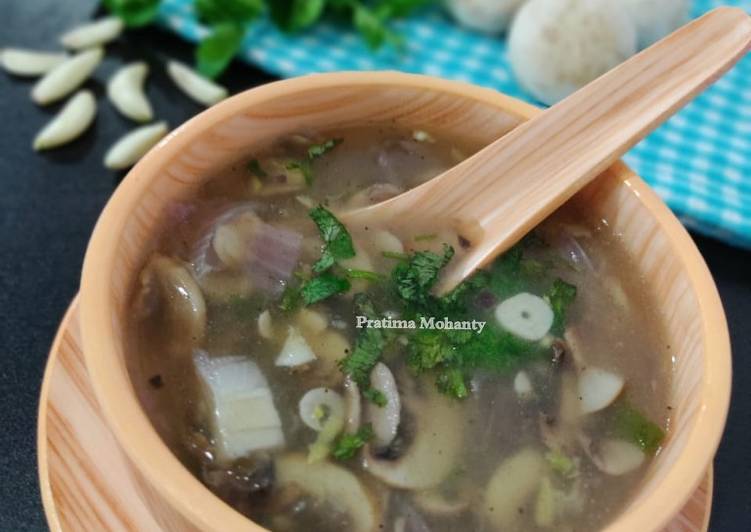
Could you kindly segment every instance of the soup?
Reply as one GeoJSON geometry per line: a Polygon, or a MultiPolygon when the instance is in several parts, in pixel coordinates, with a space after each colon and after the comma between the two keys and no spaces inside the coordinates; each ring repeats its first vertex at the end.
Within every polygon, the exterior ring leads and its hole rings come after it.
{"type": "Polygon", "coordinates": [[[570,205],[560,210],[517,245],[447,294],[434,293],[441,271],[472,244],[438,223],[434,233],[416,232],[390,219],[381,227],[348,227],[335,214],[382,201],[431,178],[480,148],[423,132],[371,127],[324,134],[294,135],[217,173],[190,202],[175,205],[133,292],[128,341],[130,371],[143,406],[164,441],[199,480],[234,508],[271,531],[376,531],[415,532],[541,530],[598,530],[628,503],[661,445],[669,421],[670,347],[664,343],[657,306],[605,220],[593,220],[570,205]]]}

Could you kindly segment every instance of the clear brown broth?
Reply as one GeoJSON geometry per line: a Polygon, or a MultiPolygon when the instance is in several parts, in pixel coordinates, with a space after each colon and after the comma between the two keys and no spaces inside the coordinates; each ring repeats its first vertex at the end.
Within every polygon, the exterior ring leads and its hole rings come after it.
{"type": "MultiPolygon", "coordinates": [[[[553,274],[579,287],[567,321],[578,334],[588,363],[621,375],[627,384],[620,401],[626,400],[662,428],[668,426],[671,353],[663,334],[657,303],[605,220],[595,220],[566,206],[536,231],[546,245],[529,251],[530,256],[545,260],[556,257],[553,274]],[[569,262],[559,243],[577,243],[593,264],[569,262]]],[[[250,174],[244,160],[213,176],[193,202],[175,207],[175,213],[155,246],[159,253],[190,263],[193,246],[207,216],[217,206],[254,200],[264,221],[289,227],[304,234],[301,264],[312,265],[320,252],[318,233],[299,194],[336,212],[349,204],[354,196],[375,183],[388,183],[406,190],[445,170],[480,147],[438,138],[431,142],[413,140],[412,132],[375,127],[335,132],[344,142],[312,163],[315,182],[297,193],[261,199],[249,187],[250,174]]],[[[144,317],[135,297],[128,338],[132,376],[145,409],[164,441],[194,474],[238,510],[274,531],[341,530],[352,526],[347,515],[337,512],[331,502],[300,494],[293,504],[282,504],[289,493],[281,493],[272,485],[260,493],[247,494],[247,472],[256,466],[253,456],[233,464],[216,464],[212,459],[212,436],[205,420],[209,409],[193,366],[190,350],[174,352],[166,347],[174,340],[156,316],[144,317]]],[[[400,517],[420,514],[408,521],[407,532],[456,530],[497,531],[481,498],[490,477],[502,461],[524,446],[545,449],[540,433],[540,416],[554,417],[559,405],[560,377],[545,358],[520,367],[532,376],[536,399],[524,402],[513,391],[515,371],[502,375],[479,371],[472,376],[473,391],[468,399],[455,401],[462,414],[463,449],[455,468],[456,472],[440,486],[450,497],[470,501],[466,509],[448,517],[431,515],[416,504],[411,491],[392,489],[362,469],[359,459],[339,462],[386,502],[379,529],[394,530],[400,517]]],[[[285,448],[270,452],[271,458],[291,452],[305,452],[317,435],[299,420],[297,404],[303,392],[321,385],[341,390],[341,377],[312,370],[295,372],[273,365],[284,336],[278,336],[294,318],[279,309],[275,299],[231,287],[227,289],[205,291],[208,325],[200,347],[212,356],[239,355],[255,361],[270,383],[286,440],[285,448]],[[278,337],[270,342],[260,337],[255,324],[259,313],[270,309],[278,337]]],[[[579,464],[580,509],[557,516],[552,528],[535,525],[535,496],[529,497],[520,506],[511,530],[598,530],[627,504],[648,468],[649,459],[635,471],[622,476],[604,475],[580,450],[574,452],[579,464]]],[[[352,345],[356,340],[351,297],[338,296],[314,306],[341,326],[338,330],[352,345]]],[[[436,251],[444,241],[461,250],[457,237],[447,233],[425,242],[406,230],[399,233],[407,251],[430,248],[436,251]]],[[[395,262],[374,252],[370,234],[354,232],[355,243],[370,254],[372,271],[388,274],[395,262]]],[[[266,153],[248,155],[263,162],[274,156],[304,157],[306,144],[286,140],[266,153]]],[[[384,359],[400,385],[416,379],[407,367],[402,353],[391,353],[384,359]]],[[[594,439],[607,432],[611,417],[607,410],[589,415],[582,425],[594,439]]],[[[556,479],[556,486],[570,489],[571,481],[556,479]]],[[[367,282],[357,281],[355,288],[368,290],[367,282]]]]}

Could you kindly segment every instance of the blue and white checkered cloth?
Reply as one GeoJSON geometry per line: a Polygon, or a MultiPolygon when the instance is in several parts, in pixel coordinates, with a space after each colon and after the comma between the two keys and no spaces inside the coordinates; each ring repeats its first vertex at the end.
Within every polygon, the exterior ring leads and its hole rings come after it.
{"type": "MultiPolygon", "coordinates": [[[[698,232],[717,237],[735,245],[751,248],[751,57],[747,57],[712,87],[629,152],[624,159],[649,182],[686,225],[698,232]]],[[[438,9],[395,23],[396,29],[405,37],[406,50],[399,52],[385,48],[373,54],[352,30],[327,23],[319,24],[307,32],[293,36],[282,34],[267,20],[252,25],[244,41],[241,58],[281,77],[291,77],[317,72],[344,70],[374,70],[393,69],[465,81],[493,88],[515,97],[534,101],[516,82],[506,57],[504,40],[468,31],[457,26],[438,9]]],[[[199,40],[209,32],[197,22],[193,9],[193,0],[163,0],[159,22],[192,42],[199,40]]],[[[751,12],[751,0],[694,0],[694,15],[699,15],[719,5],[737,5],[751,12]]]]}

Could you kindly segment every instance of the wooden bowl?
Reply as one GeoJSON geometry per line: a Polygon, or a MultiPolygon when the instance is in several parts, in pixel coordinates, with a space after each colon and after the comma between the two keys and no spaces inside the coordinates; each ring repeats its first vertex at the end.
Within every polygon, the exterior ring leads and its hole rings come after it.
{"type": "MultiPolygon", "coordinates": [[[[132,478],[158,521],[166,530],[200,530],[217,531],[263,530],[218,499],[184,468],[158,436],[138,402],[126,367],[123,336],[132,284],[150,252],[171,202],[190,198],[213,170],[246,156],[251,150],[302,128],[331,129],[386,123],[489,143],[535,113],[535,108],[488,89],[421,76],[384,72],[323,74],[274,83],[239,94],[200,114],[173,132],[137,164],[118,188],[99,219],[86,254],[81,283],[81,333],[86,364],[97,399],[129,463],[132,478]]],[[[675,360],[671,405],[673,409],[669,436],[640,489],[626,509],[607,528],[608,532],[658,531],[677,513],[697,486],[715,454],[726,421],[731,385],[731,359],[727,326],[717,290],[702,257],[677,219],[639,177],[619,162],[571,201],[608,221],[613,230],[623,236],[623,242],[663,308],[664,320],[675,360]]]]}

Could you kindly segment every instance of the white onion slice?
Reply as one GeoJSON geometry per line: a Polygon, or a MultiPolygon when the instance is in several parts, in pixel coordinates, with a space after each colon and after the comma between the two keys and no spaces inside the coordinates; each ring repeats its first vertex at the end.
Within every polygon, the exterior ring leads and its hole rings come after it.
{"type": "Polygon", "coordinates": [[[502,327],[517,336],[530,341],[537,341],[542,339],[552,327],[554,319],[554,314],[549,304],[543,299],[535,295],[524,292],[516,295],[503,301],[496,307],[495,314],[497,320],[502,327]]]}
{"type": "Polygon", "coordinates": [[[345,410],[344,401],[340,394],[330,388],[322,387],[318,387],[310,390],[304,394],[299,403],[299,414],[305,425],[318,432],[322,430],[328,419],[343,419],[345,410]]]}
{"type": "Polygon", "coordinates": [[[313,361],[317,358],[314,352],[300,332],[296,327],[290,326],[288,331],[288,335],[282,348],[275,361],[275,365],[281,367],[298,367],[309,363],[313,361]]]}
{"type": "Polygon", "coordinates": [[[164,137],[168,131],[168,127],[166,122],[159,122],[154,124],[140,127],[128,133],[119,139],[107,152],[104,159],[104,165],[108,168],[118,170],[131,167],[164,137]]]}
{"type": "Polygon", "coordinates": [[[138,122],[146,122],[153,119],[153,110],[144,92],[144,82],[149,71],[148,65],[144,62],[136,62],[120,68],[110,79],[107,85],[107,93],[108,97],[116,109],[126,117],[138,122]]]}
{"type": "Polygon", "coordinates": [[[22,49],[7,48],[0,51],[0,63],[5,70],[10,73],[19,76],[27,76],[31,77],[45,74],[66,60],[66,55],[62,53],[44,52],[22,49]]]}
{"type": "Polygon", "coordinates": [[[184,93],[197,102],[202,104],[208,107],[217,103],[227,97],[228,93],[227,89],[205,78],[182,63],[173,60],[168,62],[167,67],[167,73],[173,81],[184,93]]]}
{"type": "Polygon", "coordinates": [[[645,459],[645,455],[639,447],[629,442],[613,439],[605,439],[598,444],[596,452],[590,452],[589,455],[596,467],[603,472],[612,476],[620,476],[632,472],[641,466],[645,459]]]}
{"type": "Polygon", "coordinates": [[[605,408],[611,404],[620,394],[624,386],[624,380],[621,376],[599,368],[593,367],[587,367],[580,371],[578,378],[578,388],[580,400],[580,408],[582,413],[587,414],[596,412],[605,408]]]}
{"type": "Polygon", "coordinates": [[[101,62],[104,54],[102,48],[93,48],[79,53],[66,60],[51,70],[37,82],[31,92],[32,100],[38,104],[45,105],[60,100],[69,94],[86,81],[101,62]]]}
{"type": "Polygon", "coordinates": [[[124,23],[119,17],[111,16],[94,21],[77,27],[67,32],[61,37],[60,42],[64,47],[69,49],[78,50],[100,45],[107,43],[117,38],[122,32],[124,28],[124,23]]]}
{"type": "Polygon", "coordinates": [[[272,318],[270,313],[268,310],[264,310],[259,316],[257,321],[259,334],[261,337],[268,340],[273,339],[274,335],[272,318]]]}
{"type": "Polygon", "coordinates": [[[82,90],[72,97],[61,110],[35,137],[33,144],[34,150],[47,150],[68,143],[81,135],[92,123],[96,114],[96,103],[93,94],[87,90],[82,90]]]}

